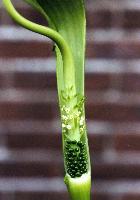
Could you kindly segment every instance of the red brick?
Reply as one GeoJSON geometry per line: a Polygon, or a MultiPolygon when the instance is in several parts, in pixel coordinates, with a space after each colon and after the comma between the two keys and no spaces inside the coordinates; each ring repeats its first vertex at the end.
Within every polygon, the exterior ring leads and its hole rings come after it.
{"type": "Polygon", "coordinates": [[[135,92],[139,92],[140,90],[140,75],[138,74],[126,74],[122,76],[122,82],[121,84],[122,90],[127,91],[135,92]]]}
{"type": "Polygon", "coordinates": [[[58,88],[56,86],[56,75],[51,73],[34,73],[30,72],[26,73],[27,72],[23,72],[21,73],[15,73],[14,78],[14,87],[18,88],[31,89],[39,89],[56,88],[54,89],[58,88]]]}
{"type": "Polygon", "coordinates": [[[90,135],[88,133],[88,139],[90,151],[96,153],[103,152],[104,150],[104,146],[106,142],[106,141],[108,138],[109,137],[105,134],[100,134],[102,135],[98,134],[94,134],[94,133],[90,135]]]}
{"type": "MultiPolygon", "coordinates": [[[[45,199],[50,200],[56,200],[60,199],[63,200],[67,200],[69,199],[68,192],[62,192],[58,191],[60,192],[16,192],[14,195],[14,200],[20,200],[18,199],[23,200],[47,200],[45,199]]],[[[9,196],[10,198],[10,195],[9,196]]]]}
{"type": "Polygon", "coordinates": [[[99,191],[94,191],[94,194],[92,196],[94,200],[112,200],[114,199],[110,197],[112,196],[104,193],[105,194],[102,194],[97,192],[99,191]]]}
{"type": "Polygon", "coordinates": [[[3,75],[0,74],[0,88],[4,86],[4,79],[3,75]]]}
{"type": "Polygon", "coordinates": [[[92,171],[92,175],[95,179],[97,179],[95,178],[104,180],[103,179],[107,180],[112,179],[138,179],[139,181],[140,177],[140,166],[136,163],[135,163],[132,165],[119,163],[113,162],[115,163],[109,163],[99,162],[95,163],[94,159],[93,162],[92,171]]]}
{"type": "Polygon", "coordinates": [[[7,119],[5,120],[12,119],[42,119],[42,120],[46,119],[50,119],[50,120],[55,116],[53,112],[53,110],[56,111],[56,107],[53,106],[55,105],[40,103],[31,103],[26,104],[22,103],[1,103],[0,106],[0,119],[7,119]]]}
{"type": "Polygon", "coordinates": [[[123,200],[139,200],[140,198],[140,194],[127,194],[123,196],[122,199],[123,200]]]}
{"type": "Polygon", "coordinates": [[[94,57],[99,58],[119,58],[130,59],[139,58],[140,52],[140,47],[139,49],[140,44],[139,41],[129,42],[130,41],[124,42],[125,41],[111,42],[103,42],[99,43],[95,41],[94,44],[92,42],[87,45],[87,51],[86,56],[90,58],[94,57]]]}
{"type": "Polygon", "coordinates": [[[120,133],[116,135],[114,141],[115,141],[116,149],[116,150],[123,151],[140,151],[140,135],[138,134],[133,133],[131,134],[122,134],[120,133]]]}
{"type": "Polygon", "coordinates": [[[90,28],[109,28],[113,25],[112,22],[112,15],[111,11],[107,10],[99,10],[97,11],[88,11],[87,14],[87,27],[90,28]]]}
{"type": "MultiPolygon", "coordinates": [[[[11,160],[12,161],[2,162],[0,164],[0,176],[3,177],[43,177],[41,178],[46,177],[59,176],[63,176],[63,165],[61,161],[61,163],[51,162],[44,163],[36,162],[15,162],[11,160]]],[[[47,155],[46,156],[47,158],[47,155]]]]}
{"type": "Polygon", "coordinates": [[[34,58],[39,57],[48,57],[52,56],[52,46],[51,44],[46,42],[47,43],[42,42],[30,41],[31,42],[25,41],[1,41],[0,44],[0,57],[6,57],[10,58],[19,57],[30,57],[34,58]]]}
{"type": "Polygon", "coordinates": [[[29,133],[21,134],[22,133],[18,133],[16,134],[12,134],[6,135],[7,141],[7,145],[9,148],[16,149],[49,149],[61,149],[61,133],[56,134],[52,133],[45,135],[46,134],[37,133],[39,134],[32,133],[34,134],[29,133]]]}
{"type": "Polygon", "coordinates": [[[86,74],[85,81],[86,90],[106,90],[110,88],[111,86],[111,76],[108,74],[96,74],[98,73],[91,74],[87,73],[89,74],[86,74]]]}
{"type": "Polygon", "coordinates": [[[91,119],[93,118],[97,120],[101,120],[118,121],[122,122],[123,121],[139,121],[140,119],[140,110],[139,106],[135,105],[128,105],[112,104],[110,103],[109,105],[108,103],[104,104],[97,104],[95,105],[94,103],[87,106],[86,107],[86,116],[91,119]]]}
{"type": "Polygon", "coordinates": [[[90,58],[95,58],[93,57],[97,58],[101,57],[106,58],[110,58],[114,57],[114,45],[111,43],[99,43],[95,41],[94,40],[94,45],[91,41],[87,46],[86,52],[86,56],[90,58]]]}
{"type": "Polygon", "coordinates": [[[123,28],[124,26],[124,28],[128,28],[131,29],[129,28],[133,29],[140,28],[140,20],[139,22],[140,15],[140,11],[138,10],[128,10],[124,11],[123,28]]]}

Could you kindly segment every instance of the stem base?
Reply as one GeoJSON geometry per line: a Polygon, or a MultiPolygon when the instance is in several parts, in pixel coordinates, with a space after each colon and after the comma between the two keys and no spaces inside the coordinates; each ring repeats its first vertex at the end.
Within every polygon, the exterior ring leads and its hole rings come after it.
{"type": "Polygon", "coordinates": [[[77,178],[72,178],[67,174],[66,173],[65,179],[66,180],[64,180],[67,186],[71,199],[72,200],[90,200],[90,196],[91,184],[91,176],[90,172],[87,173],[82,175],[81,177],[77,178]]]}

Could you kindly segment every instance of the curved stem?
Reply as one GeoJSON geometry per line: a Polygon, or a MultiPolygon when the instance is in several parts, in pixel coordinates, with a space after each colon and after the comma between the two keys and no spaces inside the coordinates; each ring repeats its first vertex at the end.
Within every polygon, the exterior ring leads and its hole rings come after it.
{"type": "Polygon", "coordinates": [[[11,0],[3,0],[3,2],[8,12],[14,20],[22,26],[32,31],[48,37],[54,41],[57,45],[62,55],[63,63],[63,71],[64,83],[64,87],[67,88],[73,86],[74,92],[76,92],[75,83],[75,74],[73,58],[71,51],[68,45],[62,36],[56,31],[50,28],[34,23],[28,20],[19,14],[16,10],[11,2],[11,0]]]}

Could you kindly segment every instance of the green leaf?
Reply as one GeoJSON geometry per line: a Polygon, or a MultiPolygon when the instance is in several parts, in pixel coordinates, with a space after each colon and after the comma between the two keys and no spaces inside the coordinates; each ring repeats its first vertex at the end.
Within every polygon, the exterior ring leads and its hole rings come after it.
{"type": "MultiPolygon", "coordinates": [[[[33,6],[41,12],[49,21],[49,25],[54,29],[61,34],[65,40],[69,45],[71,49],[74,61],[75,69],[76,88],[77,92],[78,93],[83,95],[84,93],[84,71],[85,49],[85,17],[84,0],[24,0],[33,6]]],[[[58,62],[62,64],[59,51],[57,50],[56,49],[58,57],[58,62]]]]}

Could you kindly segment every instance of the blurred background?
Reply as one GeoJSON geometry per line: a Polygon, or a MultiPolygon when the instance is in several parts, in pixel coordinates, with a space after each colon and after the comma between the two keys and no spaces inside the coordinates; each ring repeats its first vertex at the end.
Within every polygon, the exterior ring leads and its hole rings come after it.
{"type": "MultiPolygon", "coordinates": [[[[140,87],[140,0],[87,0],[87,40],[86,63],[86,112],[90,147],[92,164],[92,178],[93,182],[92,191],[92,199],[97,200],[140,200],[140,87]]],[[[63,180],[63,163],[61,147],[61,141],[60,118],[57,100],[55,70],[55,61],[51,42],[45,38],[21,28],[14,23],[4,10],[0,0],[0,200],[56,200],[60,199],[65,200],[69,199],[63,180]]],[[[25,16],[33,21],[44,24],[44,19],[31,8],[17,0],[13,1],[20,12],[25,16]]]]}

